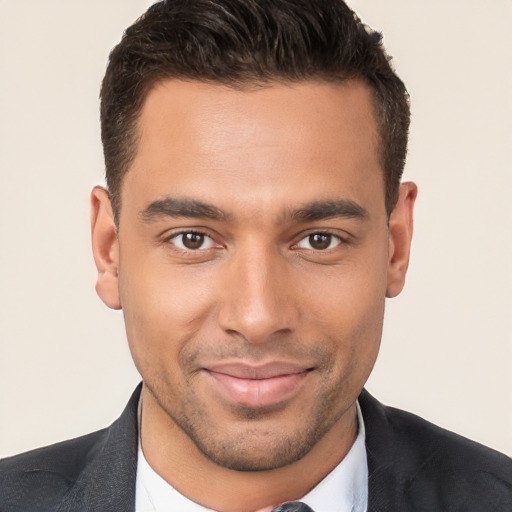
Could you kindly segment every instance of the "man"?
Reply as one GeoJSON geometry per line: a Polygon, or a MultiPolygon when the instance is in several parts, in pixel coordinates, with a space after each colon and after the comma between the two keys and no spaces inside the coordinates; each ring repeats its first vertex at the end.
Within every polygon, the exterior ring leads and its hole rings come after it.
{"type": "Polygon", "coordinates": [[[109,190],[95,188],[92,194],[93,249],[98,272],[97,293],[110,308],[123,310],[131,353],[143,380],[120,419],[110,429],[1,462],[0,510],[180,510],[257,511],[300,500],[318,512],[340,510],[505,510],[512,505],[512,462],[504,456],[438,428],[404,412],[385,408],[362,390],[375,361],[381,337],[385,297],[396,297],[404,285],[411,240],[415,184],[400,182],[405,159],[409,113],[406,89],[390,67],[377,35],[364,27],[340,1],[175,0],[154,5],[127,33],[112,53],[102,88],[102,129],[109,190]]]}

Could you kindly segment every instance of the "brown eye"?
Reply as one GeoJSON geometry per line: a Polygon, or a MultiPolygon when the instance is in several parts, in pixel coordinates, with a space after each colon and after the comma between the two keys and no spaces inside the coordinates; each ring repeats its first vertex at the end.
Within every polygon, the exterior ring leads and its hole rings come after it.
{"type": "Polygon", "coordinates": [[[298,243],[298,247],[311,250],[322,251],[333,248],[341,242],[340,238],[334,235],[327,233],[312,233],[304,238],[298,243]]]}
{"type": "Polygon", "coordinates": [[[180,249],[188,251],[194,251],[208,249],[214,246],[214,242],[210,237],[203,233],[195,232],[182,232],[172,237],[171,241],[174,245],[180,249]]]}
{"type": "Polygon", "coordinates": [[[183,236],[183,245],[187,248],[192,250],[199,249],[203,245],[204,241],[204,235],[196,233],[185,233],[183,236]]]}
{"type": "Polygon", "coordinates": [[[332,237],[332,235],[316,233],[318,234],[313,234],[309,236],[309,242],[311,247],[316,250],[325,250],[330,246],[332,237]]]}

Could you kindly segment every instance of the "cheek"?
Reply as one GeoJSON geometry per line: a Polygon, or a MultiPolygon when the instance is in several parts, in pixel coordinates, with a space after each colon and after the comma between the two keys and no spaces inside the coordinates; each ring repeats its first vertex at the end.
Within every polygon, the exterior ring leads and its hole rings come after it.
{"type": "Polygon", "coordinates": [[[374,327],[375,320],[380,323],[382,318],[387,281],[387,252],[383,246],[374,246],[363,252],[360,252],[338,265],[327,269],[321,267],[303,273],[306,278],[303,282],[304,286],[299,290],[303,298],[309,301],[309,309],[313,312],[312,316],[324,321],[325,327],[334,326],[343,330],[350,328],[361,329],[374,327]]]}
{"type": "Polygon", "coordinates": [[[128,341],[133,358],[139,371],[143,376],[146,368],[153,372],[168,365],[177,365],[180,354],[189,340],[194,338],[204,325],[212,304],[212,291],[208,280],[203,278],[200,272],[187,268],[178,272],[170,265],[152,262],[146,265],[142,264],[140,259],[136,261],[126,258],[120,267],[119,286],[128,341]]]}
{"type": "Polygon", "coordinates": [[[357,381],[356,386],[363,385],[373,366],[379,350],[384,316],[387,260],[385,251],[381,251],[380,257],[376,258],[374,252],[371,265],[362,258],[345,266],[341,265],[337,268],[333,268],[331,274],[323,281],[324,287],[314,287],[314,293],[309,293],[310,300],[308,309],[311,320],[332,344],[333,364],[336,373],[340,373],[357,381]]]}

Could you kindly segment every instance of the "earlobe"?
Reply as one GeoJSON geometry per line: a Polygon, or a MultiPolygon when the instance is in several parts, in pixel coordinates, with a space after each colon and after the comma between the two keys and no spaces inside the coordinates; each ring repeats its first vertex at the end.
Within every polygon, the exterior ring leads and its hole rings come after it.
{"type": "Polygon", "coordinates": [[[389,247],[388,276],[386,296],[391,298],[397,296],[402,290],[405,283],[405,279],[409,261],[410,250],[413,232],[413,211],[414,205],[417,195],[417,186],[411,182],[405,182],[400,185],[399,197],[396,205],[390,216],[389,225],[389,247]]]}
{"type": "Polygon", "coordinates": [[[119,246],[113,211],[109,195],[106,189],[98,186],[93,189],[91,196],[91,224],[92,246],[95,263],[98,271],[98,276],[96,286],[96,290],[99,296],[106,305],[113,309],[121,309],[121,305],[118,284],[119,246]]]}

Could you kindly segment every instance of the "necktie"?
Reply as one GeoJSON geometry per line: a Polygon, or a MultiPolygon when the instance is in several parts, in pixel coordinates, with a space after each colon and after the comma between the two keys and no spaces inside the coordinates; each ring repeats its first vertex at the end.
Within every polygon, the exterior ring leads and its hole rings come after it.
{"type": "Polygon", "coordinates": [[[315,512],[307,504],[300,502],[290,502],[279,506],[273,509],[272,512],[315,512]]]}

